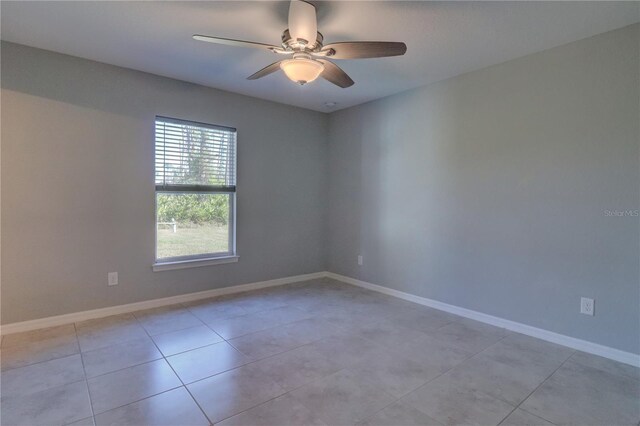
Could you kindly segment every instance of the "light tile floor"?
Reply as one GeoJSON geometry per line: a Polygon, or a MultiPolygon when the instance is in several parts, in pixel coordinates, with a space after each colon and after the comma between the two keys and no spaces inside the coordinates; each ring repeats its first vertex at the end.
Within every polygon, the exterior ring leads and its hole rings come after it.
{"type": "Polygon", "coordinates": [[[1,346],[1,420],[3,425],[207,425],[215,422],[224,425],[377,425],[390,426],[470,424],[485,425],[638,425],[640,421],[640,370],[615,362],[331,280],[323,279],[39,330],[4,336],[1,346]]]}

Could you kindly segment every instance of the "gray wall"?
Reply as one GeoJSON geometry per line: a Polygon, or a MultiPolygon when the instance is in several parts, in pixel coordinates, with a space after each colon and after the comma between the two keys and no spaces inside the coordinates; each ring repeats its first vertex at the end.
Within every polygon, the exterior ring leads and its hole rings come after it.
{"type": "Polygon", "coordinates": [[[98,63],[12,44],[2,43],[2,166],[2,324],[238,284],[320,271],[325,269],[323,240],[326,197],[327,115],[321,114],[98,63]],[[237,243],[240,262],[233,264],[155,273],[150,269],[154,259],[154,120],[155,114],[235,127],[238,131],[237,243]],[[108,271],[119,271],[120,286],[107,287],[108,271]]]}
{"type": "Polygon", "coordinates": [[[398,95],[331,114],[329,126],[330,201],[328,259],[329,270],[388,287],[640,354],[639,217],[606,217],[605,210],[639,209],[639,118],[639,25],[635,25],[498,65],[398,95]],[[579,296],[596,298],[596,317],[579,314],[579,296]],[[357,254],[364,254],[364,266],[357,266],[357,254]]]}

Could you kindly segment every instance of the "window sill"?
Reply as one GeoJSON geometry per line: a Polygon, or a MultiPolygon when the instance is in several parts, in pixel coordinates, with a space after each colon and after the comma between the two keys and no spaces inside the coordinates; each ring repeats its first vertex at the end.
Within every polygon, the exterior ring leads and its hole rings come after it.
{"type": "Polygon", "coordinates": [[[208,266],[238,262],[240,256],[226,256],[224,257],[220,257],[204,259],[198,259],[167,262],[162,262],[154,263],[152,266],[153,271],[156,272],[171,270],[191,268],[208,266]]]}

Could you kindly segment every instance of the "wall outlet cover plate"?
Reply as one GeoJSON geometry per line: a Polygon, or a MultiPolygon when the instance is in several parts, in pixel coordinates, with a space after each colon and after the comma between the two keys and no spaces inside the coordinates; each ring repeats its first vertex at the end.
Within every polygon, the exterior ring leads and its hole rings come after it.
{"type": "Polygon", "coordinates": [[[594,299],[583,297],[581,299],[580,309],[580,313],[592,316],[594,315],[594,303],[595,305],[594,299]]]}

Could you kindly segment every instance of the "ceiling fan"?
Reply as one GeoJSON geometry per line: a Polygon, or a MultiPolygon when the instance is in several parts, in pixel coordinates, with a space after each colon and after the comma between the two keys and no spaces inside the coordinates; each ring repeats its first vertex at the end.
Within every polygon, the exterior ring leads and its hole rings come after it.
{"type": "Polygon", "coordinates": [[[249,80],[259,79],[281,69],[290,80],[301,85],[311,82],[320,77],[344,89],[351,86],[355,83],[342,69],[327,59],[354,59],[387,57],[404,55],[407,48],[404,42],[381,42],[371,41],[349,42],[339,42],[323,45],[323,35],[317,31],[316,8],[311,4],[302,0],[292,0],[289,9],[288,24],[289,28],[283,32],[281,46],[238,40],[200,35],[196,34],[192,37],[197,40],[232,46],[259,48],[283,55],[293,55],[289,58],[284,59],[271,64],[248,77],[249,80]]]}

